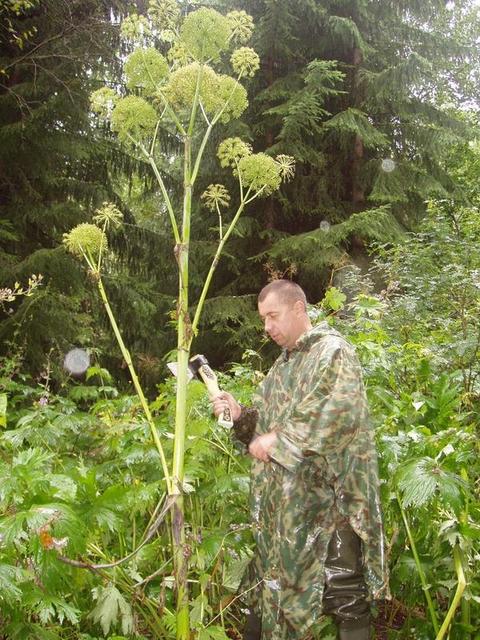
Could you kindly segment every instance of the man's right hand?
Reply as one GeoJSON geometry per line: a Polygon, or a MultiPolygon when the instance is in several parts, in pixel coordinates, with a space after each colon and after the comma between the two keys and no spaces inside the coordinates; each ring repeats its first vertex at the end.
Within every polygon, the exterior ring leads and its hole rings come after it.
{"type": "Polygon", "coordinates": [[[226,408],[229,408],[231,413],[232,418],[234,421],[240,419],[241,410],[241,406],[230,393],[223,391],[212,400],[213,410],[216,417],[223,413],[226,408]]]}

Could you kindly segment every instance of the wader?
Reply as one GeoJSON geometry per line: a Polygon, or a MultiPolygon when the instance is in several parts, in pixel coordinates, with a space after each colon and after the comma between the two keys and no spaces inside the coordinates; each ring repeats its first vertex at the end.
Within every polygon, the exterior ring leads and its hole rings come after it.
{"type": "MultiPolygon", "coordinates": [[[[349,524],[341,524],[333,533],[329,543],[325,567],[325,585],[322,604],[324,613],[332,617],[337,626],[339,640],[370,640],[370,606],[368,598],[368,591],[364,580],[361,541],[349,524]]],[[[247,617],[243,640],[261,640],[261,621],[256,615],[251,613],[247,617]]]]}

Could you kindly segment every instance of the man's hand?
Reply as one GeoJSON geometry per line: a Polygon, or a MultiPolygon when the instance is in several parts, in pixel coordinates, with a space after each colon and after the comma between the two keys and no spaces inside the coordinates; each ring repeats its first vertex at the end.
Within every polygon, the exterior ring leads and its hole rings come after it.
{"type": "Polygon", "coordinates": [[[232,418],[234,421],[239,419],[241,412],[241,407],[235,399],[230,393],[222,391],[221,393],[212,400],[213,412],[217,418],[226,408],[229,408],[231,413],[232,418]]]}
{"type": "Polygon", "coordinates": [[[249,453],[254,457],[264,462],[270,462],[269,452],[271,448],[277,439],[277,435],[275,431],[272,431],[265,434],[258,436],[252,440],[249,446],[249,453]]]}

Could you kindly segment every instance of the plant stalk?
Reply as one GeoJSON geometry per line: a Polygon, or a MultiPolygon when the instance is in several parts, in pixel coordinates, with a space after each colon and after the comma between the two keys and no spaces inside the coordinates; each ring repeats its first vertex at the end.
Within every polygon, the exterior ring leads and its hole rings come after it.
{"type": "Polygon", "coordinates": [[[437,616],[429,590],[429,586],[418,554],[405,511],[402,506],[400,496],[397,494],[397,499],[402,517],[405,527],[414,559],[420,579],[425,596],[428,608],[434,629],[436,635],[439,633],[439,624],[437,616]]]}
{"type": "Polygon", "coordinates": [[[458,580],[457,587],[455,594],[444,621],[440,629],[437,633],[435,640],[443,640],[447,632],[457,608],[462,598],[462,596],[466,586],[466,581],[463,566],[463,555],[458,544],[456,544],[453,550],[455,568],[458,580]]]}
{"type": "Polygon", "coordinates": [[[169,471],[164,452],[150,409],[132,362],[131,356],[124,342],[112,310],[101,278],[97,271],[97,284],[101,298],[105,308],[121,352],[129,370],[136,392],[140,400],[143,410],[148,422],[152,436],[160,457],[168,493],[172,494],[172,488],[169,471]]]}
{"type": "Polygon", "coordinates": [[[189,620],[187,575],[188,571],[188,558],[186,552],[185,538],[183,490],[186,425],[188,370],[189,352],[191,329],[188,311],[189,261],[190,228],[192,195],[191,170],[191,138],[186,135],[184,143],[184,194],[181,244],[176,246],[176,255],[179,272],[179,280],[177,336],[177,385],[173,468],[172,473],[175,492],[179,495],[172,512],[172,531],[174,570],[177,593],[176,612],[177,629],[176,634],[177,640],[188,640],[190,635],[189,620]]]}

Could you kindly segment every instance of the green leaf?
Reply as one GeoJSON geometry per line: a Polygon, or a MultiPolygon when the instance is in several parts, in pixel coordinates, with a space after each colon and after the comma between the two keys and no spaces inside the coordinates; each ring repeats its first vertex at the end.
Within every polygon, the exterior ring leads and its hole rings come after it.
{"type": "Polygon", "coordinates": [[[228,640],[228,637],[223,627],[219,626],[210,626],[199,630],[198,640],[228,640]]]}
{"type": "Polygon", "coordinates": [[[97,600],[97,604],[88,617],[92,618],[94,622],[100,624],[104,634],[109,633],[111,626],[121,622],[122,632],[127,635],[133,632],[133,616],[131,608],[120,592],[114,585],[111,584],[105,587],[97,587],[92,590],[93,596],[97,600]]]}
{"type": "Polygon", "coordinates": [[[433,498],[437,485],[437,480],[433,472],[436,467],[435,461],[431,459],[426,458],[412,461],[400,466],[397,473],[398,486],[403,493],[403,506],[407,507],[411,505],[418,507],[423,505],[433,498]]]}
{"type": "Polygon", "coordinates": [[[323,300],[322,305],[333,311],[338,311],[342,309],[347,298],[345,294],[341,291],[335,287],[330,287],[326,292],[323,300]]]}

